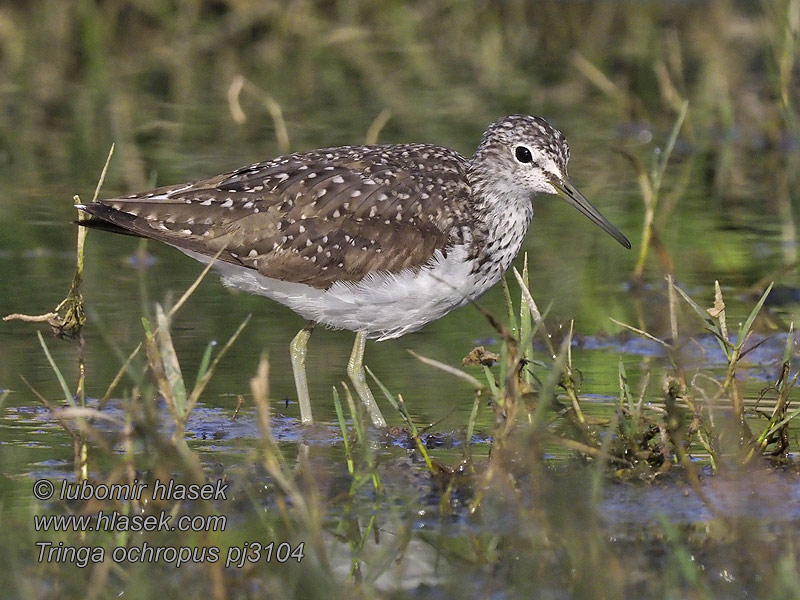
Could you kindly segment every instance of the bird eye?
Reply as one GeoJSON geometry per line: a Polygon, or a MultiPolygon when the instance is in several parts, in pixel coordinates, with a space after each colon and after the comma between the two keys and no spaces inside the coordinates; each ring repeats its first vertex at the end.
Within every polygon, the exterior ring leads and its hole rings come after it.
{"type": "Polygon", "coordinates": [[[533,158],[530,149],[524,146],[518,146],[515,150],[515,156],[518,161],[522,163],[528,163],[532,162],[533,158]]]}

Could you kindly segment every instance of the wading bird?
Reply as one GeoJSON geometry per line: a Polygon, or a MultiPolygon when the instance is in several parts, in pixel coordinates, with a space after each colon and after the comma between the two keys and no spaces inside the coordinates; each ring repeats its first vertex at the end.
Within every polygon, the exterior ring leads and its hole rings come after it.
{"type": "Polygon", "coordinates": [[[391,339],[416,330],[485,293],[499,281],[519,251],[533,216],[533,198],[539,194],[557,194],[629,249],[630,241],[601,215],[567,179],[569,149],[564,136],[541,117],[514,115],[495,120],[487,129],[471,159],[449,148],[428,144],[344,146],[290,154],[199,181],[163,187],[139,194],[76,206],[92,216],[79,224],[162,241],[205,264],[213,260],[224,284],[281,302],[308,321],[291,342],[291,357],[302,422],[312,421],[305,365],[307,343],[315,324],[354,331],[357,335],[348,364],[348,374],[377,427],[386,425],[365,379],[363,359],[366,338],[391,339]]]}

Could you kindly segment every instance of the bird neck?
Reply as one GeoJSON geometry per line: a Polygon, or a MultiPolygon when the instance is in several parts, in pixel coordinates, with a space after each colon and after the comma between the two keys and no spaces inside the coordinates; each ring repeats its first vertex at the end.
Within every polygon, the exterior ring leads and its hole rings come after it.
{"type": "Polygon", "coordinates": [[[533,205],[532,198],[520,192],[519,188],[505,185],[501,182],[484,178],[479,178],[472,183],[473,196],[476,200],[475,213],[484,227],[485,239],[478,242],[478,253],[484,255],[497,266],[500,274],[506,271],[520,250],[533,216],[533,205]]]}

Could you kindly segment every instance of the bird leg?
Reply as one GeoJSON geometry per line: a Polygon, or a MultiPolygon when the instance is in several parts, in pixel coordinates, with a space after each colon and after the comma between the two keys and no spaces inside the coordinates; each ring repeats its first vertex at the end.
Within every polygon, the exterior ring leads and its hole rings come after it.
{"type": "Polygon", "coordinates": [[[366,341],[366,333],[362,331],[357,332],[351,355],[348,362],[347,368],[347,372],[361,400],[366,407],[375,426],[382,428],[386,428],[386,423],[366,381],[365,371],[363,364],[364,353],[366,341]]]}
{"type": "Polygon", "coordinates": [[[302,424],[309,424],[313,423],[311,408],[305,365],[307,353],[307,344],[316,323],[310,320],[304,328],[299,331],[290,344],[290,355],[292,368],[294,376],[300,412],[301,420],[302,424]]]}

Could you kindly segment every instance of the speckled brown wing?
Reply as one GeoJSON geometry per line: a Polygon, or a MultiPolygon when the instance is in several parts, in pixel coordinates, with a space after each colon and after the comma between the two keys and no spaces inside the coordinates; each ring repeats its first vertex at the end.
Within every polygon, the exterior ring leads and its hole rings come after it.
{"type": "Polygon", "coordinates": [[[89,204],[84,209],[95,218],[133,234],[160,240],[180,248],[212,256],[224,248],[220,259],[254,269],[264,276],[326,288],[336,281],[358,281],[372,271],[396,272],[425,265],[437,250],[444,252],[459,240],[468,215],[470,194],[464,157],[449,149],[421,144],[341,147],[288,155],[195,183],[159,188],[151,192],[89,204]]]}

